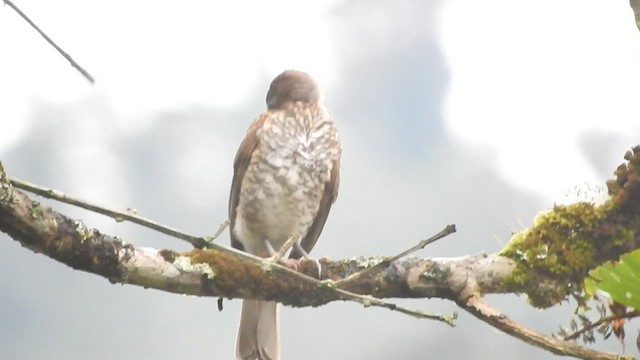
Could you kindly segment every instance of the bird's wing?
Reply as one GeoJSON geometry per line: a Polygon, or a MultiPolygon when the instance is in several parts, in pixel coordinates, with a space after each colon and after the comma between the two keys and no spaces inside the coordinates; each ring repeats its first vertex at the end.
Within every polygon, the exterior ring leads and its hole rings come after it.
{"type": "MultiPolygon", "coordinates": [[[[238,150],[234,162],[234,172],[229,201],[229,206],[228,210],[229,214],[230,228],[234,230],[235,221],[241,186],[247,168],[250,163],[252,155],[258,144],[258,139],[255,132],[260,128],[269,115],[269,113],[265,112],[254,120],[250,126],[245,137],[238,150]]],[[[231,230],[231,246],[238,249],[244,250],[241,242],[237,240],[231,230]]]]}
{"type": "MultiPolygon", "coordinates": [[[[338,195],[340,171],[340,159],[333,161],[330,180],[325,185],[323,196],[322,196],[317,214],[306,235],[302,240],[300,244],[306,252],[310,252],[314,246],[324,226],[331,207],[338,195]]],[[[296,248],[294,248],[290,257],[296,259],[303,257],[296,248]]]]}

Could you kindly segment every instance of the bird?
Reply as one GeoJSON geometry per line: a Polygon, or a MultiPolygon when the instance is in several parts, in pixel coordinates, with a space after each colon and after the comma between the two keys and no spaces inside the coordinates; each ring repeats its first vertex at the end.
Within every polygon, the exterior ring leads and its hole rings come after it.
{"type": "MultiPolygon", "coordinates": [[[[267,109],[252,122],[236,154],[229,203],[230,236],[233,247],[261,257],[272,257],[293,235],[298,237],[298,246],[292,248],[289,259],[298,259],[308,254],[315,245],[338,193],[340,165],[342,149],[335,123],[322,104],[319,87],[309,74],[296,70],[286,70],[273,79],[266,96],[267,109]]],[[[244,299],[236,344],[236,358],[240,360],[279,360],[281,356],[277,302],[244,299]]]]}

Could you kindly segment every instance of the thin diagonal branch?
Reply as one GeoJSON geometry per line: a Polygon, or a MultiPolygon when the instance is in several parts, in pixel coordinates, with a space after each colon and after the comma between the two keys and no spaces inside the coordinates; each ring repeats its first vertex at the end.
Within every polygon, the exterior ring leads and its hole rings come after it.
{"type": "Polygon", "coordinates": [[[534,330],[520,324],[494,309],[486,303],[477,295],[474,295],[465,300],[458,300],[458,304],[477,318],[506,333],[533,345],[547,350],[558,355],[571,356],[588,360],[632,360],[634,357],[624,355],[597,351],[566,341],[542,334],[534,330]]]}
{"type": "MultiPolygon", "coordinates": [[[[288,250],[299,240],[300,236],[296,234],[295,235],[291,235],[286,241],[281,248],[277,250],[277,252],[268,260],[271,262],[277,263],[278,262],[283,258],[288,250]]],[[[271,244],[267,242],[268,246],[271,244]]]]}
{"type": "Polygon", "coordinates": [[[347,291],[347,290],[336,288],[333,290],[342,295],[347,299],[358,302],[366,307],[370,306],[374,306],[386,308],[390,310],[395,311],[421,319],[427,319],[440,321],[445,323],[452,327],[455,327],[455,321],[459,315],[455,311],[449,316],[438,315],[426,313],[420,310],[414,310],[402,307],[392,303],[386,302],[378,298],[367,295],[363,295],[347,291]]]}
{"type": "Polygon", "coordinates": [[[634,310],[635,311],[630,311],[620,315],[612,315],[599,319],[599,320],[587,325],[575,332],[566,336],[564,336],[563,340],[574,340],[584,333],[593,329],[594,329],[607,322],[610,322],[614,320],[627,318],[631,318],[640,316],[640,311],[634,310]]]}
{"type": "Polygon", "coordinates": [[[442,231],[427,239],[421,241],[412,247],[394,256],[383,259],[376,264],[341,280],[335,282],[335,287],[343,287],[348,284],[357,281],[365,276],[372,274],[385,268],[391,263],[404,257],[418,250],[422,249],[428,245],[455,232],[456,230],[455,225],[451,224],[446,226],[442,231]]]}
{"type": "MultiPolygon", "coordinates": [[[[178,230],[158,223],[146,218],[127,212],[111,209],[76,198],[63,193],[57,190],[40,186],[29,182],[13,178],[8,178],[9,182],[15,187],[37,194],[41,196],[86,209],[112,218],[119,222],[128,221],[185,241],[197,248],[212,247],[211,238],[199,237],[187,234],[178,230]]],[[[226,227],[229,223],[225,221],[221,224],[219,229],[212,238],[215,239],[226,227]]]]}
{"type": "Polygon", "coordinates": [[[92,75],[91,75],[80,65],[67,53],[62,49],[47,35],[43,31],[22,11],[10,0],[3,0],[5,4],[6,4],[14,10],[52,46],[75,68],[92,84],[96,83],[92,75]]]}

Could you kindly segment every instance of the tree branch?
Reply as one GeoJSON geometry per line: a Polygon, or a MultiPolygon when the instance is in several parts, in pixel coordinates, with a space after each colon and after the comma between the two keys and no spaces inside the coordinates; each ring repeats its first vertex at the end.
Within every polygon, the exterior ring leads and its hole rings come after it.
{"type": "Polygon", "coordinates": [[[335,285],[338,287],[342,287],[350,283],[357,281],[363,277],[374,273],[383,269],[393,262],[407,256],[412,253],[425,247],[429,244],[449,235],[456,232],[455,225],[448,225],[445,229],[433,236],[420,242],[412,247],[396,255],[389,258],[383,259],[378,263],[363,270],[353,274],[343,279],[336,281],[335,285]]]}
{"type": "Polygon", "coordinates": [[[213,236],[209,238],[190,235],[173,228],[158,223],[146,218],[137,215],[133,212],[129,211],[125,212],[113,209],[109,209],[103,206],[97,205],[84,200],[69,196],[59,191],[53,189],[40,186],[23,180],[7,177],[8,181],[15,187],[52,199],[98,213],[112,218],[118,222],[128,221],[159,232],[172,237],[186,241],[196,248],[202,248],[209,247],[212,240],[219,236],[228,225],[227,221],[223,222],[213,236]]]}
{"type": "MultiPolygon", "coordinates": [[[[297,271],[275,264],[264,270],[264,259],[230,248],[215,244],[207,249],[194,249],[183,253],[135,246],[114,237],[86,227],[81,221],[69,218],[33,201],[25,194],[10,185],[5,175],[0,180],[0,229],[33,251],[44,254],[76,269],[104,276],[111,281],[154,288],[166,291],[199,296],[215,296],[272,300],[295,306],[316,306],[345,298],[336,292],[334,282],[359,272],[383,260],[377,257],[332,261],[321,259],[323,279],[331,279],[320,284],[312,277],[318,275],[314,261],[302,260],[297,271]],[[308,278],[315,282],[304,281],[308,278]]],[[[381,271],[344,286],[346,291],[382,298],[396,297],[403,298],[435,297],[454,298],[453,294],[466,287],[467,279],[472,277],[479,288],[486,292],[498,292],[500,279],[512,270],[513,262],[503,256],[482,254],[451,259],[431,259],[407,258],[395,261],[381,271]]]]}
{"type": "Polygon", "coordinates": [[[626,360],[634,359],[630,356],[624,356],[617,354],[600,352],[583,347],[571,342],[565,341],[548,336],[526,327],[512,320],[503,314],[494,309],[477,296],[471,296],[465,301],[458,301],[458,305],[481,320],[506,333],[533,345],[547,350],[558,355],[572,356],[590,360],[626,360]]]}
{"type": "Polygon", "coordinates": [[[62,49],[45,33],[23,12],[10,0],[3,0],[5,4],[6,4],[14,10],[20,16],[33,28],[52,46],[75,68],[92,84],[96,83],[95,82],[94,78],[67,53],[62,49]]]}
{"type": "MultiPolygon", "coordinates": [[[[23,193],[10,187],[6,175],[0,183],[0,228],[35,252],[41,252],[76,269],[101,275],[113,282],[132,284],[166,291],[199,296],[218,296],[232,298],[254,298],[277,301],[296,306],[314,306],[337,300],[348,300],[358,302],[365,306],[382,307],[416,317],[443,321],[452,326],[456,315],[447,316],[433,315],[421,311],[404,308],[368,295],[363,295],[333,286],[333,282],[321,282],[312,277],[276,264],[269,264],[268,269],[264,265],[265,259],[212,243],[209,250],[196,249],[182,254],[171,251],[135,247],[111,236],[87,228],[80,221],[71,219],[31,200],[23,193]],[[298,293],[305,293],[308,299],[300,299],[298,293]],[[238,284],[244,285],[247,289],[238,289],[238,284]],[[280,297],[288,292],[290,297],[280,297]]],[[[308,261],[301,265],[308,270],[313,262],[308,261]]]]}
{"type": "Polygon", "coordinates": [[[640,220],[640,146],[624,155],[628,162],[616,170],[616,179],[608,182],[610,197],[604,205],[579,203],[574,207],[557,207],[537,218],[534,226],[516,234],[501,253],[469,255],[456,258],[421,259],[416,257],[362,258],[333,261],[320,259],[322,265],[321,282],[316,279],[317,267],[313,261],[301,260],[298,272],[276,264],[265,267],[264,259],[215,244],[209,244],[207,248],[178,253],[173,251],[136,247],[121,240],[86,228],[80,221],[69,218],[37,203],[13,187],[0,165],[0,229],[25,246],[77,269],[98,274],[114,282],[132,284],[181,294],[271,300],[294,306],[317,306],[339,300],[357,301],[366,306],[381,306],[415,316],[451,322],[453,317],[435,316],[399,307],[379,299],[388,297],[411,298],[435,297],[453,300],[475,316],[511,335],[554,353],[590,359],[613,359],[619,355],[597,352],[568,342],[543,335],[514,322],[482,302],[481,295],[487,293],[526,292],[534,303],[549,294],[565,294],[563,289],[574,288],[583,268],[590,268],[639,246],[640,220]],[[578,244],[582,253],[592,254],[579,263],[563,255],[562,251],[572,251],[578,244]],[[574,273],[565,274],[553,268],[559,264],[579,265],[574,273]]]}

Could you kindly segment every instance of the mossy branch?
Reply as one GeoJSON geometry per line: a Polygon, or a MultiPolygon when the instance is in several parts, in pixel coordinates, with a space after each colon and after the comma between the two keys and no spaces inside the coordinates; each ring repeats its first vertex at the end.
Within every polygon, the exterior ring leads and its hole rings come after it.
{"type": "Polygon", "coordinates": [[[517,268],[504,283],[506,291],[526,292],[532,305],[543,308],[557,304],[570,296],[583,300],[583,282],[589,271],[608,261],[616,260],[623,254],[640,247],[640,145],[625,154],[626,163],[619,166],[614,172],[616,179],[607,182],[609,197],[603,204],[581,202],[569,205],[555,206],[552,210],[539,214],[534,220],[534,225],[513,235],[511,240],[500,253],[514,260],[517,268]]]}

